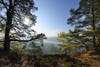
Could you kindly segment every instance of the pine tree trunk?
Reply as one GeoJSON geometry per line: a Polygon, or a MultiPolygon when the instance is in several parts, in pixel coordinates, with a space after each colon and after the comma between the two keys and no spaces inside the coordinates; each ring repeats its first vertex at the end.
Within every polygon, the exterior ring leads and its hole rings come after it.
{"type": "MultiPolygon", "coordinates": [[[[95,31],[95,21],[94,8],[94,1],[92,4],[92,21],[93,31],[95,31]]],[[[93,43],[94,47],[96,47],[96,43],[95,36],[95,32],[93,35],[93,43]]]]}
{"type": "Polygon", "coordinates": [[[5,36],[4,47],[4,51],[9,52],[10,50],[10,35],[9,37],[11,27],[13,14],[14,10],[13,12],[12,1],[13,0],[9,0],[9,5],[10,3],[9,8],[7,11],[7,19],[5,32],[5,36]]]}
{"type": "Polygon", "coordinates": [[[4,51],[9,52],[10,50],[10,39],[9,35],[10,29],[9,30],[6,26],[5,34],[5,38],[4,45],[4,51]]]}
{"type": "Polygon", "coordinates": [[[7,12],[7,20],[5,32],[5,36],[4,47],[4,51],[10,52],[8,51],[10,51],[10,36],[9,36],[11,24],[12,22],[12,17],[10,17],[10,12],[7,12]]]}

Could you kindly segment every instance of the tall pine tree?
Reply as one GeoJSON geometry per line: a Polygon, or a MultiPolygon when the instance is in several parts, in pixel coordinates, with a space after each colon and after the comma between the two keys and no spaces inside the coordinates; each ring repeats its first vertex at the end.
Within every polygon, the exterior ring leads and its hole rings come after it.
{"type": "MultiPolygon", "coordinates": [[[[81,0],[79,6],[79,8],[75,10],[73,9],[70,10],[71,16],[68,20],[68,22],[67,23],[75,26],[75,29],[80,30],[76,33],[80,33],[83,29],[84,30],[88,27],[92,26],[93,30],[91,31],[95,31],[95,26],[98,25],[98,24],[100,20],[99,18],[100,16],[98,16],[99,8],[96,6],[100,6],[98,5],[100,2],[99,0],[81,0]]],[[[96,45],[96,40],[95,33],[93,33],[92,36],[93,41],[92,42],[95,47],[96,45]]]]}
{"type": "Polygon", "coordinates": [[[10,49],[10,43],[11,41],[26,42],[33,40],[38,40],[39,38],[43,38],[44,36],[44,34],[35,35],[35,32],[32,28],[33,24],[34,26],[36,22],[36,16],[34,15],[34,11],[37,10],[37,7],[35,7],[35,4],[33,0],[0,0],[0,30],[5,32],[4,35],[4,40],[3,38],[4,42],[4,51],[9,51],[10,49]],[[29,18],[29,23],[27,24],[25,24],[25,17],[28,21],[29,18]]]}

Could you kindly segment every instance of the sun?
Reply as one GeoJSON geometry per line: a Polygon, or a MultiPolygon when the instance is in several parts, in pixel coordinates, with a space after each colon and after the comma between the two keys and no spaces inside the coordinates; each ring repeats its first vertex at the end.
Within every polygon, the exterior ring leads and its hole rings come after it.
{"type": "Polygon", "coordinates": [[[30,19],[26,17],[24,19],[24,24],[29,25],[30,21],[30,19]]]}

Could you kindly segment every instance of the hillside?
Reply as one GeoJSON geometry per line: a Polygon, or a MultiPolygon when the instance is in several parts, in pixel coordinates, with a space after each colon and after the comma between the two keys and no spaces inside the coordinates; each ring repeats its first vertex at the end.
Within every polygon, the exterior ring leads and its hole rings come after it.
{"type": "MultiPolygon", "coordinates": [[[[85,53],[80,54],[73,58],[66,55],[58,55],[60,54],[50,55],[36,56],[35,57],[30,55],[20,55],[15,52],[11,52],[9,55],[5,55],[5,54],[0,52],[0,67],[33,67],[31,66],[38,67],[100,67],[100,52],[96,52],[93,50],[91,50],[85,53]]],[[[99,49],[98,51],[100,51],[99,49]]]]}
{"type": "MultiPolygon", "coordinates": [[[[81,62],[91,65],[88,67],[100,67],[100,52],[96,52],[93,50],[91,50],[83,54],[78,55],[80,56],[78,56],[74,58],[81,61],[81,62]]],[[[100,51],[99,49],[98,51],[100,51]]]]}

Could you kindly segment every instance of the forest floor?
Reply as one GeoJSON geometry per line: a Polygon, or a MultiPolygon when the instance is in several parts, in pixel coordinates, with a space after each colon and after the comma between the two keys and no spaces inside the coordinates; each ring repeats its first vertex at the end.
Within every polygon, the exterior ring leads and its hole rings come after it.
{"type": "Polygon", "coordinates": [[[32,57],[23,55],[25,56],[21,56],[21,58],[20,59],[17,55],[15,56],[12,55],[14,54],[10,55],[11,56],[8,55],[0,57],[0,67],[75,67],[88,66],[84,64],[78,60],[77,60],[73,58],[71,58],[65,55],[51,55],[37,56],[37,58],[35,59],[32,57]]]}
{"type": "Polygon", "coordinates": [[[79,55],[73,58],[70,57],[65,55],[48,55],[40,56],[36,56],[36,58],[32,56],[26,55],[21,55],[21,56],[16,53],[17,52],[10,53],[10,55],[2,55],[5,53],[0,53],[0,67],[100,67],[100,52],[98,53],[93,50],[91,50],[87,52],[79,55]]]}
{"type": "Polygon", "coordinates": [[[85,53],[78,55],[80,56],[75,57],[75,59],[82,61],[81,62],[91,65],[88,67],[100,67],[100,48],[97,53],[96,51],[95,53],[95,50],[91,50],[85,53]]]}

